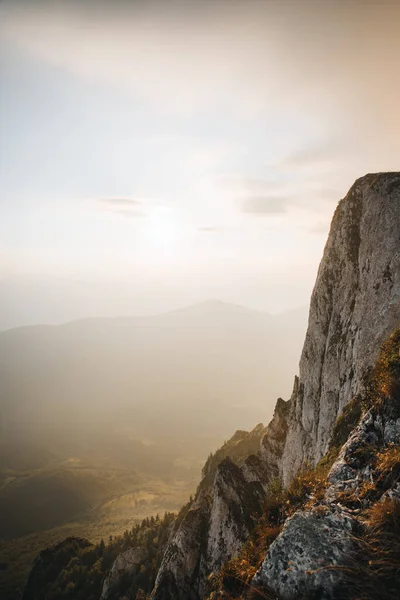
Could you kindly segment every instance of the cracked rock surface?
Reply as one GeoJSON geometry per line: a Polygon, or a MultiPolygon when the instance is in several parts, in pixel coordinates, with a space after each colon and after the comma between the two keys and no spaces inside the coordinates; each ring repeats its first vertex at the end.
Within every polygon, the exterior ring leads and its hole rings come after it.
{"type": "Polygon", "coordinates": [[[308,329],[300,363],[300,375],[291,399],[287,425],[287,433],[280,468],[285,484],[305,461],[315,464],[326,452],[335,421],[345,405],[362,389],[364,375],[375,362],[380,345],[400,322],[400,173],[369,174],[357,180],[336,210],[311,300],[308,329]]]}
{"type": "Polygon", "coordinates": [[[325,600],[336,600],[344,582],[340,566],[345,566],[355,546],[354,539],[359,524],[346,511],[332,507],[321,508],[312,510],[296,512],[285,524],[283,531],[269,549],[263,564],[253,582],[257,586],[264,587],[273,591],[283,600],[295,600],[303,597],[325,600]]]}

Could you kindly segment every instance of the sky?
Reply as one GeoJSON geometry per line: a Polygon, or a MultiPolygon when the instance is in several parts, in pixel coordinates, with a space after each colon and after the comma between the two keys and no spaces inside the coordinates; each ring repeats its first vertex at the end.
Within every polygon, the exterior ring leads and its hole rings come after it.
{"type": "Polygon", "coordinates": [[[55,323],[81,317],[157,313],[214,297],[275,313],[308,304],[334,209],[356,178],[366,173],[400,169],[400,101],[400,3],[394,1],[345,0],[232,0],[142,1],[0,1],[0,328],[37,323],[55,323]]]}

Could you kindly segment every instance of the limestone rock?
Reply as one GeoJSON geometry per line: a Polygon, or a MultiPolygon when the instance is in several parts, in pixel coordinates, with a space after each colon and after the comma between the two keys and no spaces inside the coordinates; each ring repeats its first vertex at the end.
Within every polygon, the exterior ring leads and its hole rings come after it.
{"type": "Polygon", "coordinates": [[[265,493],[261,484],[257,481],[247,482],[240,468],[232,463],[228,458],[220,464],[215,480],[212,492],[212,502],[210,514],[207,549],[207,567],[209,572],[216,570],[228,559],[237,554],[243,544],[248,538],[249,532],[254,525],[254,520],[257,515],[261,514],[262,504],[265,499],[265,493]]]}
{"type": "Polygon", "coordinates": [[[168,544],[157,576],[152,596],[156,600],[166,600],[184,598],[188,600],[199,600],[199,590],[201,559],[207,544],[207,536],[210,511],[210,495],[204,492],[195,500],[168,544]]]}
{"type": "MultiPolygon", "coordinates": [[[[276,477],[280,475],[282,457],[286,441],[288,430],[288,420],[290,405],[290,401],[286,402],[280,397],[276,404],[273,418],[267,427],[266,432],[261,442],[260,451],[261,457],[271,473],[271,476],[276,477]]],[[[297,393],[298,385],[298,379],[296,376],[294,385],[293,396],[297,393]]]]}
{"type": "Polygon", "coordinates": [[[328,476],[329,487],[326,493],[326,498],[329,502],[333,502],[344,492],[356,492],[368,480],[374,483],[379,475],[375,471],[370,459],[371,453],[375,454],[394,444],[400,445],[400,420],[397,414],[397,409],[394,410],[395,402],[388,399],[381,407],[371,409],[361,420],[347,442],[343,447],[328,476]]]}
{"type": "Polygon", "coordinates": [[[305,461],[315,464],[326,452],[335,421],[343,408],[362,389],[364,376],[375,361],[381,343],[400,322],[400,173],[369,174],[358,179],[336,209],[311,301],[308,329],[300,363],[300,375],[296,390],[292,397],[287,426],[287,435],[280,468],[285,484],[305,461]]]}
{"type": "Polygon", "coordinates": [[[266,429],[261,422],[250,431],[237,430],[234,435],[220,448],[215,453],[210,455],[205,464],[202,473],[203,477],[200,486],[201,490],[207,489],[211,485],[214,480],[218,466],[225,458],[229,457],[236,465],[242,466],[249,456],[258,452],[260,447],[260,443],[264,436],[266,429]]]}
{"type": "MultiPolygon", "coordinates": [[[[273,418],[261,440],[259,456],[249,456],[237,466],[228,459],[219,461],[247,442],[243,432],[237,432],[224,452],[211,458],[206,466],[204,484],[192,506],[168,546],[157,579],[153,600],[200,600],[205,594],[208,575],[237,553],[252,526],[252,515],[258,513],[270,481],[280,475],[285,485],[305,462],[315,464],[327,451],[336,420],[346,404],[363,389],[365,376],[375,363],[381,344],[400,323],[400,173],[384,173],[365,176],[357,180],[336,210],[311,300],[308,329],[300,363],[300,370],[290,401],[278,400],[273,418]]],[[[254,582],[278,595],[282,600],[293,600],[302,597],[330,600],[340,597],[345,581],[343,568],[354,549],[354,538],[361,527],[355,511],[337,502],[338,493],[355,489],[367,480],[377,475],[359,451],[361,447],[384,448],[388,443],[400,443],[400,418],[389,411],[372,411],[361,422],[343,449],[330,474],[330,486],[320,505],[295,513],[286,523],[282,532],[271,546],[254,582]]],[[[379,492],[398,497],[398,481],[392,481],[388,488],[379,492]]]]}
{"type": "Polygon", "coordinates": [[[116,584],[124,574],[132,572],[135,568],[144,558],[144,551],[140,548],[131,548],[118,556],[114,562],[110,572],[104,582],[100,600],[106,600],[109,596],[114,584],[116,584]]]}
{"type": "Polygon", "coordinates": [[[200,492],[169,543],[160,568],[152,596],[152,600],[198,600],[203,597],[206,591],[208,575],[212,572],[218,570],[224,562],[236,554],[247,539],[250,531],[254,525],[254,519],[261,514],[265,493],[263,486],[259,481],[247,480],[239,466],[235,464],[227,457],[218,467],[212,487],[208,490],[200,492]]]}
{"type": "Polygon", "coordinates": [[[261,484],[264,488],[266,490],[270,481],[276,476],[274,470],[258,455],[253,454],[247,458],[243,465],[241,469],[244,479],[248,482],[257,482],[261,484]]]}
{"type": "Polygon", "coordinates": [[[268,550],[265,560],[254,579],[253,584],[273,591],[283,600],[296,600],[303,597],[324,600],[334,600],[341,597],[340,593],[345,587],[345,569],[341,570],[341,566],[345,566],[355,546],[354,538],[358,528],[357,522],[346,512],[337,508],[320,508],[319,510],[301,511],[297,512],[287,521],[281,534],[268,550]]]}

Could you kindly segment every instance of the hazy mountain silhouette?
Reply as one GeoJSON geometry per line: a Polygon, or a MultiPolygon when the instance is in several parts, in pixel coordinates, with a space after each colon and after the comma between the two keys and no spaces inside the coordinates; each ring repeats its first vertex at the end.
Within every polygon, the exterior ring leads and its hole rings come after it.
{"type": "Polygon", "coordinates": [[[297,363],[306,325],[306,309],[301,309],[275,316],[226,303],[210,301],[153,317],[125,317],[113,319],[85,319],[58,326],[38,326],[17,328],[0,333],[0,378],[2,382],[2,407],[4,432],[27,428],[31,431],[65,433],[72,427],[75,439],[102,425],[106,430],[122,425],[140,438],[174,435],[180,433],[224,436],[236,428],[251,427],[256,422],[269,420],[277,395],[290,392],[293,374],[297,371],[297,363]]]}
{"type": "Polygon", "coordinates": [[[69,523],[78,518],[84,528],[96,513],[96,523],[111,524],[117,530],[124,518],[133,519],[164,510],[177,509],[197,485],[206,457],[237,429],[252,428],[256,422],[268,422],[278,393],[289,392],[306,325],[306,310],[301,309],[280,315],[271,315],[232,304],[210,301],[152,317],[124,317],[113,319],[83,319],[56,326],[42,325],[16,328],[0,333],[1,428],[0,447],[0,537],[12,537],[69,523]]]}

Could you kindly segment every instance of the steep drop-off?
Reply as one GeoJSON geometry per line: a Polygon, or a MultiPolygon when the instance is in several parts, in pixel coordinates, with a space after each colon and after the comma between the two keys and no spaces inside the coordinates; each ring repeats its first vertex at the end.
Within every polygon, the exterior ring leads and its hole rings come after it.
{"type": "MultiPolygon", "coordinates": [[[[300,376],[296,377],[293,393],[289,403],[279,399],[271,422],[261,443],[259,456],[248,459],[247,463],[258,462],[263,477],[253,477],[251,502],[243,493],[247,466],[235,469],[235,475],[223,476],[228,467],[225,462],[220,465],[208,495],[209,508],[205,509],[200,495],[193,504],[192,526],[185,522],[172,539],[158,574],[152,600],[197,600],[203,597],[208,576],[236,553],[240,544],[249,534],[251,527],[244,526],[248,517],[257,513],[253,506],[267,496],[268,484],[278,475],[286,486],[298,470],[306,464],[315,465],[327,451],[337,419],[343,409],[355,395],[362,393],[365,380],[377,358],[381,344],[400,322],[400,173],[385,173],[365,176],[356,181],[344,199],[340,201],[335,213],[311,300],[308,329],[300,364],[300,376]],[[183,547],[190,539],[196,544],[195,550],[183,547]],[[220,492],[222,479],[224,483],[224,494],[220,492]]],[[[352,519],[346,515],[334,515],[323,525],[335,537],[345,530],[352,530],[352,519]]],[[[311,517],[297,515],[292,519],[286,544],[290,547],[291,531],[295,529],[300,537],[307,538],[307,527],[311,526],[311,517]]],[[[323,537],[318,543],[332,545],[330,539],[323,537]]],[[[266,581],[267,564],[259,581],[266,581]]],[[[283,598],[296,597],[285,592],[283,598]]],[[[318,553],[316,536],[314,553],[318,553]]],[[[351,547],[345,543],[343,553],[351,547]]],[[[275,586],[277,594],[283,590],[275,586]]]]}
{"type": "MultiPolygon", "coordinates": [[[[237,432],[229,442],[207,461],[196,496],[176,520],[160,563],[150,600],[222,600],[260,598],[287,600],[360,600],[393,599],[398,598],[400,559],[400,328],[400,173],[369,174],[356,181],[336,210],[311,300],[308,330],[291,400],[277,400],[273,419],[266,429],[259,425],[249,434],[237,432]]],[[[120,600],[120,595],[114,595],[111,586],[102,597],[108,600],[120,600]]],[[[137,600],[140,596],[131,595],[128,600],[137,600]]]]}
{"type": "Polygon", "coordinates": [[[364,376],[375,362],[380,344],[393,330],[400,321],[400,173],[368,174],[357,180],[336,210],[311,300],[308,329],[300,363],[300,376],[291,400],[287,429],[287,435],[280,470],[286,484],[306,460],[315,464],[326,452],[335,421],[345,405],[362,389],[364,376]]]}

